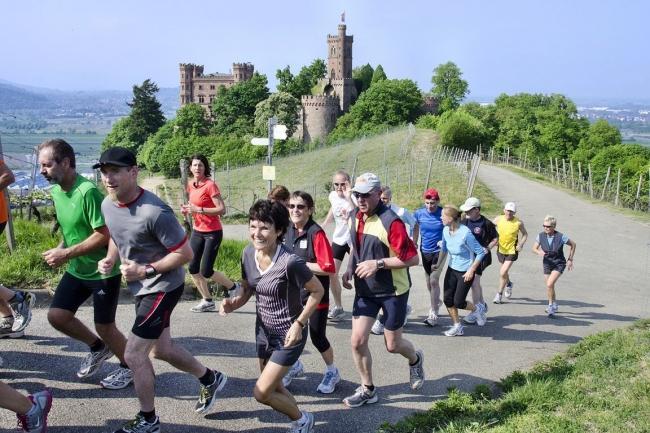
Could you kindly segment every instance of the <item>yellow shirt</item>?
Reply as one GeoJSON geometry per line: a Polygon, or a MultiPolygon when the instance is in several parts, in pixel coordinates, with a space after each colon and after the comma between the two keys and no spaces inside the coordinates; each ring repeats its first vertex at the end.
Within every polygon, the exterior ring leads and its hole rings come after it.
{"type": "Polygon", "coordinates": [[[507,220],[504,216],[500,216],[497,220],[496,225],[498,236],[498,252],[502,254],[511,255],[516,253],[516,247],[518,238],[518,234],[520,230],[521,222],[517,217],[513,217],[512,220],[507,220]]]}

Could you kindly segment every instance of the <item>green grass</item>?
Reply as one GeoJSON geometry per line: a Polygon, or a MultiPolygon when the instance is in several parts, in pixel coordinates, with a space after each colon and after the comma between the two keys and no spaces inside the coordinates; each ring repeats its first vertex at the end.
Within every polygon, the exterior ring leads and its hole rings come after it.
{"type": "Polygon", "coordinates": [[[627,328],[596,334],[571,347],[567,352],[537,365],[527,372],[516,371],[498,384],[503,394],[492,400],[490,390],[486,385],[481,385],[471,394],[452,389],[446,399],[435,402],[430,410],[412,415],[394,425],[386,424],[379,429],[379,433],[461,433],[478,432],[497,433],[526,432],[561,433],[582,432],[650,432],[650,320],[642,320],[627,328]]]}

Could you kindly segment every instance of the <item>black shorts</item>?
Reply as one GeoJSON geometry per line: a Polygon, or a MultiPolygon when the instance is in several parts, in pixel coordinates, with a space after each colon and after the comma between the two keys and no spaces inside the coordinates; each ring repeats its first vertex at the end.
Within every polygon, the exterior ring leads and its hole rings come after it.
{"type": "Polygon", "coordinates": [[[184,290],[184,284],[170,292],[161,292],[135,297],[136,318],[133,326],[131,332],[141,338],[154,340],[159,338],[163,331],[170,326],[170,319],[172,312],[182,295],[184,290]]]}
{"type": "Polygon", "coordinates": [[[350,250],[350,246],[346,243],[345,245],[341,245],[334,243],[332,243],[333,258],[340,261],[343,261],[345,254],[349,254],[350,250]]]}
{"type": "Polygon", "coordinates": [[[454,307],[458,309],[465,309],[467,305],[466,299],[473,282],[473,277],[470,281],[464,282],[464,275],[467,271],[458,271],[448,266],[444,281],[444,289],[443,293],[444,299],[444,303],[447,308],[454,307]]]}
{"type": "Polygon", "coordinates": [[[94,322],[100,324],[110,324],[115,322],[116,309],[118,304],[121,281],[121,274],[109,278],[97,280],[84,280],[65,272],[56,289],[50,307],[61,309],[76,313],[78,309],[91,295],[93,296],[94,322]]]}
{"type": "Polygon", "coordinates": [[[7,223],[6,221],[1,223],[0,224],[0,234],[2,234],[3,233],[7,223]]]}
{"type": "Polygon", "coordinates": [[[200,273],[205,278],[210,278],[214,273],[214,266],[223,237],[223,231],[219,230],[210,232],[200,232],[193,229],[190,239],[190,246],[194,254],[193,258],[188,265],[188,272],[193,275],[200,273]]]}
{"type": "Polygon", "coordinates": [[[354,317],[361,316],[376,318],[380,310],[382,310],[384,319],[382,319],[386,330],[395,331],[403,327],[406,317],[409,292],[396,296],[395,295],[378,297],[362,297],[355,295],[352,314],[354,317]]]}
{"type": "Polygon", "coordinates": [[[566,267],[566,262],[552,263],[551,263],[544,261],[543,264],[543,273],[546,275],[550,275],[552,271],[556,271],[560,273],[561,274],[563,273],[566,267]]]}
{"type": "Polygon", "coordinates": [[[510,261],[515,262],[518,258],[518,254],[517,250],[514,254],[503,254],[498,251],[497,252],[497,256],[498,260],[500,263],[504,263],[506,261],[510,261]]]}
{"type": "Polygon", "coordinates": [[[292,366],[299,358],[305,346],[307,338],[307,327],[303,328],[302,339],[296,345],[284,348],[285,336],[274,335],[270,334],[262,323],[259,317],[256,318],[256,346],[258,358],[268,360],[276,364],[283,366],[292,366]]]}
{"type": "Polygon", "coordinates": [[[420,251],[421,256],[422,260],[422,265],[424,269],[426,274],[429,275],[432,273],[432,265],[437,263],[439,256],[439,252],[428,252],[420,251]]]}
{"type": "Polygon", "coordinates": [[[491,265],[492,260],[491,257],[491,251],[488,251],[482,260],[475,272],[475,275],[477,275],[481,276],[484,270],[491,265]]]}

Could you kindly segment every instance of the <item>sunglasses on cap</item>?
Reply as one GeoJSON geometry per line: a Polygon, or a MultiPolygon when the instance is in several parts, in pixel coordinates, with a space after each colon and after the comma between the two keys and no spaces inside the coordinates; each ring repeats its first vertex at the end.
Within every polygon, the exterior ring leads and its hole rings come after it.
{"type": "Polygon", "coordinates": [[[306,208],[307,206],[303,204],[290,204],[289,203],[288,208],[291,209],[297,208],[298,210],[302,210],[306,208]]]}
{"type": "Polygon", "coordinates": [[[367,199],[373,194],[369,193],[365,193],[353,192],[354,197],[358,199],[360,198],[367,199]]]}

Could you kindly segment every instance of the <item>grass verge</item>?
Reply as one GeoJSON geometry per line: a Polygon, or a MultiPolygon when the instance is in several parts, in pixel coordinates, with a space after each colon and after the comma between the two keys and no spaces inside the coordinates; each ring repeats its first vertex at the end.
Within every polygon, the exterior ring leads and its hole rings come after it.
{"type": "Polygon", "coordinates": [[[617,432],[638,433],[650,431],[650,320],[639,321],[627,328],[595,334],[570,347],[567,352],[537,365],[527,372],[516,371],[497,384],[503,393],[497,398],[492,398],[488,385],[479,385],[472,394],[450,389],[447,399],[435,402],[430,410],[412,415],[393,425],[385,423],[377,433],[457,433],[482,432],[495,433],[528,432],[561,433],[595,432],[612,433],[617,432]]]}

